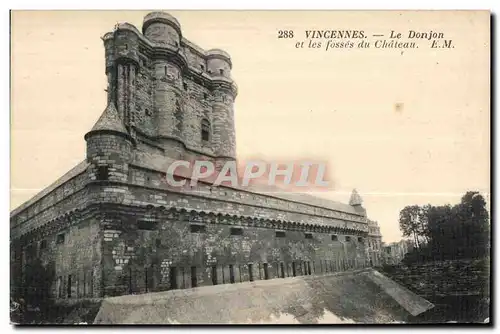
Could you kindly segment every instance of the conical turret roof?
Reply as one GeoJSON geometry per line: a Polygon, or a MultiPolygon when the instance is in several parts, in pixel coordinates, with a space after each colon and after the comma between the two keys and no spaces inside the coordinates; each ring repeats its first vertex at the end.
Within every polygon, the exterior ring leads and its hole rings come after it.
{"type": "Polygon", "coordinates": [[[129,135],[119,115],[114,103],[110,102],[98,120],[93,127],[90,132],[107,130],[108,131],[112,131],[119,132],[129,135]]]}
{"type": "Polygon", "coordinates": [[[362,204],[362,199],[360,195],[358,193],[356,189],[352,189],[354,190],[352,191],[349,203],[349,205],[354,206],[361,206],[362,204]]]}

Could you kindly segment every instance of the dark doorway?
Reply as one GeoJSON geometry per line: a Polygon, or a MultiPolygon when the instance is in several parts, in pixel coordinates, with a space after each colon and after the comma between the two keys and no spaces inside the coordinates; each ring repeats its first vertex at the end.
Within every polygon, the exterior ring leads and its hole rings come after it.
{"type": "Polygon", "coordinates": [[[249,281],[254,281],[253,274],[253,264],[248,264],[249,276],[249,281]]]}
{"type": "Polygon", "coordinates": [[[177,277],[177,268],[175,267],[170,267],[170,289],[176,289],[178,288],[177,277]]]}
{"type": "Polygon", "coordinates": [[[235,280],[234,269],[233,265],[229,265],[229,271],[230,279],[230,283],[235,283],[235,280]]]}
{"type": "Polygon", "coordinates": [[[191,269],[191,287],[197,287],[197,271],[195,266],[192,266],[191,269]]]}
{"type": "Polygon", "coordinates": [[[214,264],[214,266],[212,266],[212,281],[213,285],[217,285],[218,284],[217,279],[217,268],[214,264]]]}
{"type": "Polygon", "coordinates": [[[72,276],[70,275],[68,275],[67,293],[67,297],[70,298],[71,298],[71,294],[72,282],[72,276]]]}
{"type": "Polygon", "coordinates": [[[293,262],[292,263],[292,276],[295,277],[296,275],[296,265],[295,261],[293,262]]]}
{"type": "Polygon", "coordinates": [[[284,278],[285,278],[285,276],[284,263],[282,263],[284,262],[280,263],[281,273],[281,277],[284,278]]]}
{"type": "Polygon", "coordinates": [[[268,263],[264,263],[264,279],[266,280],[270,279],[269,278],[268,263]]]}

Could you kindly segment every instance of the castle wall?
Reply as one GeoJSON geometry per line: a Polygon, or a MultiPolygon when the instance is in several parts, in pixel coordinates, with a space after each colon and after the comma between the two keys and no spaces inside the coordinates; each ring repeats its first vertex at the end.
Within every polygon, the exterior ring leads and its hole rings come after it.
{"type": "Polygon", "coordinates": [[[90,200],[87,189],[85,189],[85,185],[88,180],[88,174],[84,172],[58,187],[53,190],[46,195],[11,218],[11,238],[18,238],[23,234],[35,229],[39,228],[44,224],[60,216],[77,208],[81,208],[90,200]]]}
{"type": "Polygon", "coordinates": [[[142,225],[133,223],[134,219],[122,218],[114,218],[115,225],[123,228],[108,232],[109,238],[105,238],[103,252],[103,263],[105,294],[117,295],[135,292],[162,290],[174,288],[189,288],[195,286],[234,283],[249,281],[252,274],[254,280],[265,279],[267,270],[267,278],[289,277],[302,275],[323,273],[363,267],[367,265],[364,255],[364,243],[358,241],[357,236],[351,236],[351,241],[345,241],[345,235],[337,235],[338,241],[333,241],[330,233],[311,233],[311,238],[306,238],[303,231],[285,231],[285,237],[276,237],[276,229],[239,226],[237,219],[228,224],[201,224],[206,230],[202,232],[191,232],[191,224],[199,226],[200,222],[194,222],[174,220],[163,220],[142,225]],[[242,235],[231,235],[231,229],[242,229],[242,235]],[[196,277],[194,283],[192,274],[196,277]]]}
{"type": "Polygon", "coordinates": [[[213,141],[215,146],[216,156],[235,158],[236,154],[236,147],[234,127],[233,102],[233,98],[227,91],[219,89],[214,92],[215,96],[215,100],[213,106],[213,141]]]}
{"type": "Polygon", "coordinates": [[[335,226],[351,228],[363,233],[367,231],[366,218],[345,213],[295,202],[288,201],[267,195],[244,191],[227,187],[213,187],[208,184],[199,182],[196,188],[191,188],[188,180],[183,188],[169,188],[173,191],[180,193],[167,192],[167,185],[164,178],[164,174],[154,170],[141,168],[131,165],[129,169],[129,177],[128,181],[131,185],[119,200],[125,204],[144,205],[164,205],[235,214],[243,214],[258,217],[278,219],[288,219],[292,221],[303,221],[311,224],[328,222],[335,226]],[[134,184],[142,187],[133,187],[134,184]],[[153,187],[165,189],[153,189],[153,187]]]}
{"type": "Polygon", "coordinates": [[[11,267],[12,277],[15,281],[14,290],[18,289],[22,286],[26,289],[32,289],[36,286],[41,287],[52,298],[93,298],[101,296],[101,246],[102,236],[100,232],[99,222],[95,218],[90,217],[76,221],[65,221],[64,225],[59,228],[45,229],[31,235],[27,238],[12,240],[14,246],[11,267]]]}
{"type": "Polygon", "coordinates": [[[368,229],[364,212],[353,214],[352,207],[342,206],[337,210],[282,199],[268,195],[227,187],[214,187],[200,181],[197,187],[190,187],[189,180],[183,188],[173,188],[164,182],[168,165],[172,158],[188,160],[202,157],[217,160],[235,159],[234,104],[236,87],[230,77],[231,63],[227,54],[220,50],[203,51],[182,37],[176,20],[164,14],[152,13],[142,35],[130,24],[120,24],[114,32],[105,35],[106,71],[108,78],[108,108],[101,124],[86,135],[87,145],[87,161],[82,163],[27,205],[15,211],[11,217],[11,264],[15,269],[13,279],[17,284],[30,261],[37,258],[52,272],[51,291],[53,298],[85,298],[142,291],[147,288],[160,289],[181,288],[243,281],[344,270],[366,265],[365,240],[368,229]],[[202,122],[207,119],[211,129],[209,140],[202,140],[202,122]],[[192,230],[195,222],[201,231],[192,230]]]}
{"type": "Polygon", "coordinates": [[[149,136],[155,136],[157,132],[158,113],[156,111],[154,107],[154,96],[155,86],[152,80],[153,72],[150,68],[151,66],[150,60],[144,55],[140,54],[140,58],[139,65],[137,69],[136,79],[134,87],[135,91],[135,125],[139,128],[146,134],[149,136]]]}
{"type": "Polygon", "coordinates": [[[201,124],[203,119],[208,120],[213,129],[213,121],[212,103],[213,99],[212,94],[209,89],[191,80],[183,79],[187,86],[186,96],[184,105],[185,107],[183,115],[184,121],[184,130],[183,134],[186,145],[188,148],[207,153],[213,156],[214,152],[213,148],[214,142],[212,137],[209,141],[203,141],[201,137],[201,124]]]}
{"type": "Polygon", "coordinates": [[[55,279],[52,285],[52,293],[53,297],[62,298],[85,298],[100,297],[101,281],[101,273],[100,269],[101,255],[101,235],[99,226],[99,222],[94,219],[88,219],[75,226],[71,226],[54,234],[48,236],[43,239],[48,241],[48,248],[40,251],[39,256],[43,263],[49,266],[52,261],[55,268],[55,279]],[[60,243],[57,240],[59,235],[64,235],[64,242],[60,243]]]}

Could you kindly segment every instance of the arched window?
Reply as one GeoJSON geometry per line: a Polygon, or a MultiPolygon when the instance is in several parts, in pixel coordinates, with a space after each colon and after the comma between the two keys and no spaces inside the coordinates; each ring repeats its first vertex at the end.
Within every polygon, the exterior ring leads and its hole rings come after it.
{"type": "Polygon", "coordinates": [[[201,136],[203,141],[209,141],[210,139],[210,124],[208,120],[207,119],[203,119],[201,123],[201,136]]]}

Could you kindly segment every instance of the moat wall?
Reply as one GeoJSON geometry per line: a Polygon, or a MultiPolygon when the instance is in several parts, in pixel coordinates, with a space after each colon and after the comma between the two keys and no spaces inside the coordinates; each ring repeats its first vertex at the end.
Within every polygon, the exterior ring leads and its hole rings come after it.
{"type": "Polygon", "coordinates": [[[182,290],[178,290],[133,296],[112,297],[104,300],[94,322],[96,324],[286,324],[349,323],[382,323],[405,322],[413,316],[427,312],[434,306],[376,271],[368,269],[341,273],[259,281],[182,290]],[[390,294],[402,296],[397,301],[390,294]]]}
{"type": "MultiPolygon", "coordinates": [[[[126,219],[121,219],[120,229],[105,229],[103,245],[103,278],[105,290],[104,295],[115,295],[188,288],[199,286],[214,285],[262,280],[283,277],[303,276],[313,274],[335,272],[367,266],[364,243],[355,236],[347,236],[334,234],[302,231],[252,227],[238,225],[237,219],[225,224],[217,223],[204,223],[193,221],[142,221],[137,224],[126,225],[126,219]]],[[[110,218],[109,226],[118,226],[117,221],[110,218]]]]}

